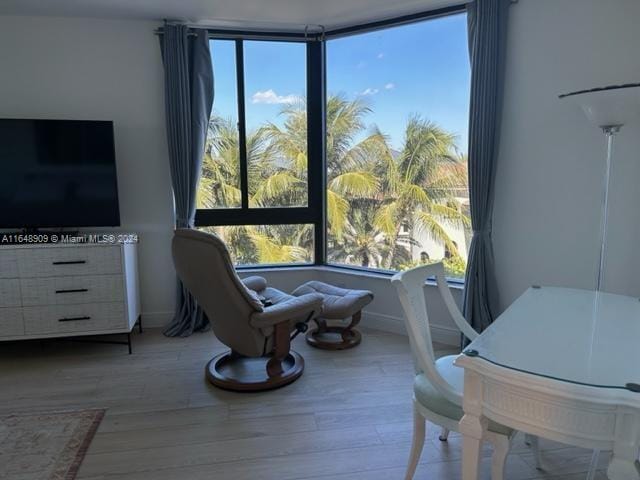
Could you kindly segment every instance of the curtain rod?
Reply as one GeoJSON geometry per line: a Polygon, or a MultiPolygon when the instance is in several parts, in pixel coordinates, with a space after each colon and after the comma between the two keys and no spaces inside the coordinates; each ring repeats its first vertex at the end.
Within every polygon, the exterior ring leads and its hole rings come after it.
{"type": "MultiPolygon", "coordinates": [[[[320,39],[324,35],[325,29],[323,25],[304,25],[304,30],[294,31],[282,31],[266,29],[261,31],[256,27],[250,27],[246,29],[230,27],[211,26],[194,24],[185,24],[190,29],[204,29],[208,31],[210,37],[236,39],[240,38],[247,39],[262,39],[285,40],[315,40],[320,39]]],[[[154,30],[154,34],[160,36],[164,34],[164,29],[161,27],[154,30]]],[[[189,32],[187,36],[197,36],[196,32],[189,32]]],[[[178,22],[165,22],[165,24],[178,24],[178,22]]]]}
{"type": "MultiPolygon", "coordinates": [[[[243,30],[239,28],[210,26],[194,24],[186,24],[190,28],[197,28],[208,29],[210,38],[251,39],[293,40],[304,41],[322,40],[326,38],[336,38],[350,35],[356,33],[363,33],[387,27],[396,26],[464,11],[468,2],[462,2],[449,6],[387,19],[378,20],[352,26],[327,29],[322,25],[312,24],[305,25],[304,31],[292,31],[260,30],[255,27],[251,30],[243,30]]],[[[159,28],[153,32],[157,35],[163,35],[163,29],[159,28]]],[[[165,21],[165,24],[175,24],[180,23],[173,21],[165,21]]],[[[514,3],[519,0],[509,0],[514,3]]],[[[240,21],[233,21],[241,25],[240,21]]],[[[188,35],[196,35],[194,32],[188,35]]],[[[272,23],[275,25],[284,25],[272,23]]]]}

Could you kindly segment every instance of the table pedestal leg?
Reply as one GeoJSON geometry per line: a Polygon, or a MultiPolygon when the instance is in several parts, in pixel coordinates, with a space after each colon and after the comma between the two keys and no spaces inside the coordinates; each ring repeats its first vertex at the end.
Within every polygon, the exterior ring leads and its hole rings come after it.
{"type": "Polygon", "coordinates": [[[622,411],[617,415],[616,422],[616,438],[613,451],[613,456],[607,470],[607,475],[610,480],[640,480],[640,462],[637,460],[640,453],[640,412],[634,411],[622,411]]]}
{"type": "Polygon", "coordinates": [[[460,432],[463,436],[462,480],[478,480],[479,474],[481,456],[482,442],[488,427],[488,419],[482,415],[481,394],[482,396],[482,383],[480,377],[476,374],[469,371],[465,371],[465,375],[463,407],[465,413],[463,417],[460,421],[460,432]]]}

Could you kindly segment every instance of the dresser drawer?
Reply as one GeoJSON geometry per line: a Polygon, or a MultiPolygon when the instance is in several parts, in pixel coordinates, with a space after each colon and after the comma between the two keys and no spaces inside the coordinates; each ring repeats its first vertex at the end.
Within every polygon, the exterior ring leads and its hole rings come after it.
{"type": "Polygon", "coordinates": [[[18,279],[0,279],[0,308],[5,307],[20,307],[22,303],[21,301],[20,280],[18,279]]]}
{"type": "Polygon", "coordinates": [[[22,306],[30,306],[63,305],[103,302],[124,302],[123,279],[121,275],[87,275],[85,276],[47,277],[21,279],[20,284],[22,295],[22,306]]]}
{"type": "Polygon", "coordinates": [[[18,262],[18,257],[16,249],[6,248],[8,249],[0,248],[0,278],[15,278],[19,277],[18,262]]]}
{"type": "Polygon", "coordinates": [[[0,337],[7,336],[19,336],[24,335],[24,326],[22,308],[0,308],[0,337]]]}
{"type": "Polygon", "coordinates": [[[118,329],[126,329],[124,303],[103,303],[101,304],[67,305],[58,305],[34,307],[23,307],[25,331],[26,335],[65,333],[90,333],[96,331],[102,331],[118,329]]]}
{"type": "Polygon", "coordinates": [[[122,271],[120,246],[115,245],[93,247],[89,246],[73,247],[59,247],[31,249],[22,249],[18,260],[21,277],[71,276],[76,275],[107,274],[118,274],[122,271]]]}

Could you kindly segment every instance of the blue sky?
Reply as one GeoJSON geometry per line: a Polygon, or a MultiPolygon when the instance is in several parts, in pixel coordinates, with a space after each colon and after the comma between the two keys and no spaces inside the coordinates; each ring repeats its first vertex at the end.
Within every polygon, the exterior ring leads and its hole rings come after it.
{"type": "MultiPolygon", "coordinates": [[[[327,43],[327,89],[329,94],[339,93],[350,99],[358,97],[366,99],[373,112],[365,119],[369,125],[375,124],[389,137],[392,148],[401,149],[404,125],[411,114],[420,114],[459,136],[458,145],[466,153],[470,72],[467,47],[466,15],[460,14],[398,27],[332,40],[327,43]]],[[[277,42],[244,41],[246,112],[248,128],[252,129],[268,121],[281,123],[280,109],[305,93],[305,45],[277,42]]],[[[237,119],[234,43],[230,41],[214,41],[212,47],[215,81],[214,111],[222,116],[237,119]]]]}

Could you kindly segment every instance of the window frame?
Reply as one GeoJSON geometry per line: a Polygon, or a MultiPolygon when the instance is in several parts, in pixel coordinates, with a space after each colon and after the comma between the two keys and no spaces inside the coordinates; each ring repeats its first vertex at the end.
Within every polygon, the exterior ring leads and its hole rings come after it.
{"type": "Polygon", "coordinates": [[[322,72],[324,68],[324,41],[316,36],[312,37],[252,33],[248,35],[226,31],[222,33],[209,30],[209,40],[233,40],[235,45],[239,156],[240,169],[241,206],[237,208],[224,208],[196,209],[195,227],[245,225],[310,224],[314,226],[314,262],[299,264],[282,264],[283,267],[322,265],[324,260],[324,210],[323,174],[322,170],[324,163],[324,82],[322,72]],[[306,43],[307,135],[307,207],[250,207],[248,201],[248,165],[246,145],[246,111],[244,45],[246,40],[253,41],[280,41],[290,43],[306,43]]]}
{"type": "MultiPolygon", "coordinates": [[[[241,208],[196,209],[195,227],[255,225],[313,224],[314,228],[314,261],[305,264],[251,265],[235,267],[240,270],[307,268],[311,266],[325,266],[349,271],[391,276],[397,272],[349,265],[331,263],[327,262],[326,161],[326,42],[330,40],[466,12],[466,4],[460,4],[393,18],[313,33],[253,31],[226,29],[208,29],[210,40],[234,40],[236,48],[236,69],[240,168],[242,200],[241,208]],[[250,208],[248,204],[248,179],[246,149],[246,131],[244,75],[244,44],[246,40],[297,42],[306,43],[307,151],[308,167],[307,171],[308,199],[306,207],[270,207],[250,208]]],[[[453,284],[464,284],[463,279],[448,279],[453,284]]]]}

